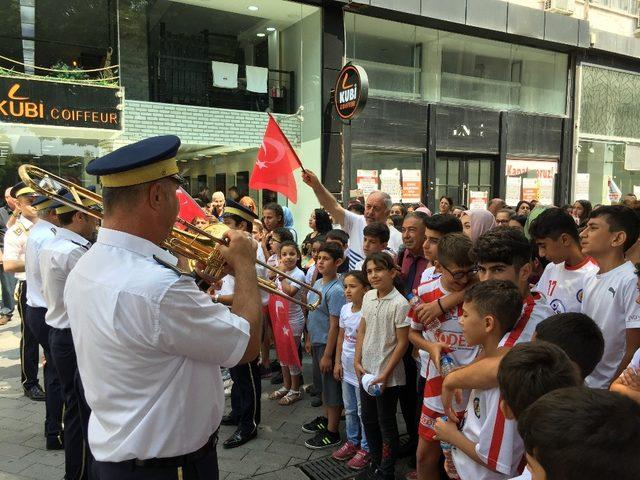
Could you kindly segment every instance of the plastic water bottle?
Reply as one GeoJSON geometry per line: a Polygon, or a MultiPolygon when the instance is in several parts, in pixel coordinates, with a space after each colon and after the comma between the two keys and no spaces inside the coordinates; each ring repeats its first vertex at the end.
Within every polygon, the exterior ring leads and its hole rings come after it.
{"type": "MultiPolygon", "coordinates": [[[[411,309],[415,310],[416,307],[424,303],[418,294],[416,290],[415,290],[407,296],[411,309]]],[[[435,334],[441,327],[441,323],[437,317],[430,322],[425,326],[427,331],[435,334]]]]}
{"type": "MultiPolygon", "coordinates": [[[[459,480],[460,478],[455,467],[452,456],[452,445],[446,442],[440,442],[441,449],[445,458],[445,466],[447,474],[451,480],[459,480]]],[[[441,420],[447,421],[447,416],[443,416],[441,420]]]]}
{"type": "Polygon", "coordinates": [[[446,377],[449,373],[453,371],[456,366],[455,361],[453,357],[449,351],[443,350],[440,357],[440,373],[442,378],[446,377]]]}

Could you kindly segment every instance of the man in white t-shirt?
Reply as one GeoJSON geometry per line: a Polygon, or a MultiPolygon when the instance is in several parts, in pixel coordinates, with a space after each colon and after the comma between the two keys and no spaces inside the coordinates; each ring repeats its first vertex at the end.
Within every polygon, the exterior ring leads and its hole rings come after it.
{"type": "Polygon", "coordinates": [[[580,234],[584,253],[593,257],[599,264],[600,270],[585,280],[582,312],[591,317],[601,329],[605,340],[605,347],[602,359],[585,381],[590,388],[608,388],[612,382],[630,362],[634,353],[640,346],[640,306],[636,301],[638,295],[637,280],[633,264],[625,259],[624,254],[638,239],[639,225],[638,219],[631,209],[622,205],[600,207],[591,213],[586,227],[580,234]]]}
{"type": "MultiPolygon", "coordinates": [[[[374,191],[366,198],[364,215],[359,215],[349,211],[342,207],[331,193],[326,188],[315,174],[309,170],[305,170],[302,175],[303,181],[312,188],[318,200],[322,206],[333,218],[335,222],[341,225],[343,230],[349,234],[349,268],[354,269],[357,262],[364,259],[363,244],[364,238],[363,231],[365,226],[374,222],[386,222],[389,216],[392,203],[390,196],[382,191],[374,191]]],[[[402,244],[402,234],[394,228],[390,228],[388,247],[396,253],[402,244]]]]}
{"type": "Polygon", "coordinates": [[[599,267],[593,259],[582,252],[580,245],[580,239],[577,226],[572,216],[563,209],[557,208],[550,208],[541,213],[530,225],[530,234],[538,246],[539,256],[545,258],[550,261],[537,284],[536,290],[545,297],[550,307],[557,313],[580,312],[582,307],[583,285],[586,277],[597,272],[599,267]]]}

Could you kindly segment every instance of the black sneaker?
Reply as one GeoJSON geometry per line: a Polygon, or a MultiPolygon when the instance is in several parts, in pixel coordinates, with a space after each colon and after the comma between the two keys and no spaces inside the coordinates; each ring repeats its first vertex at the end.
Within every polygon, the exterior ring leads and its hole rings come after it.
{"type": "Polygon", "coordinates": [[[317,431],[316,435],[305,442],[305,446],[310,449],[322,449],[329,448],[340,445],[341,441],[340,433],[335,432],[331,432],[327,430],[317,431]]]}
{"type": "Polygon", "coordinates": [[[282,384],[283,382],[283,375],[281,371],[280,372],[274,373],[272,375],[270,382],[273,385],[282,384]]]}
{"type": "Polygon", "coordinates": [[[45,393],[42,389],[38,383],[28,389],[24,389],[24,395],[32,400],[37,401],[45,401],[45,393]]]}
{"type": "Polygon", "coordinates": [[[312,407],[319,407],[323,404],[322,400],[320,396],[313,397],[310,403],[312,407]]]}
{"type": "Polygon", "coordinates": [[[313,420],[309,422],[302,425],[302,431],[306,433],[315,433],[326,430],[328,423],[328,419],[323,416],[318,416],[313,420]]]}

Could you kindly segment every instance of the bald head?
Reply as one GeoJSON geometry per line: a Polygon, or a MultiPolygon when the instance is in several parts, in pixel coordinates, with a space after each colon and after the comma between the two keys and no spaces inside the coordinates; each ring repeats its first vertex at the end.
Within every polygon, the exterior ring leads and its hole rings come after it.
{"type": "Polygon", "coordinates": [[[366,198],[364,216],[367,224],[378,222],[386,223],[393,202],[392,202],[391,198],[387,193],[379,191],[374,191],[366,198]]]}
{"type": "Polygon", "coordinates": [[[11,210],[14,210],[16,206],[16,202],[14,198],[12,197],[10,192],[11,192],[12,187],[8,187],[5,191],[5,200],[7,204],[11,210]]]}
{"type": "Polygon", "coordinates": [[[502,209],[506,207],[506,202],[503,200],[499,198],[494,198],[489,202],[488,209],[495,217],[497,213],[497,212],[502,209]]]}

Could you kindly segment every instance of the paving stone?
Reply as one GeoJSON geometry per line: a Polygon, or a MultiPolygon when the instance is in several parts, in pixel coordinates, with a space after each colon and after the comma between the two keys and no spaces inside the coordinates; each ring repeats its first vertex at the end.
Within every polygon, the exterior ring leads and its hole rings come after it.
{"type": "Polygon", "coordinates": [[[219,469],[226,472],[230,472],[236,474],[244,475],[243,479],[244,478],[251,476],[255,473],[259,466],[252,462],[233,460],[225,458],[219,458],[219,469]]]}
{"type": "Polygon", "coordinates": [[[34,451],[34,449],[26,446],[8,442],[3,440],[0,444],[0,454],[5,457],[16,458],[21,458],[26,456],[34,451]]]}
{"type": "Polygon", "coordinates": [[[55,468],[47,465],[36,463],[31,465],[24,470],[20,472],[23,476],[39,480],[60,480],[64,478],[64,469],[60,468],[55,468]]]}
{"type": "Polygon", "coordinates": [[[299,445],[281,442],[274,441],[266,450],[275,453],[286,452],[293,457],[295,457],[306,460],[312,452],[303,445],[299,445]]]}

